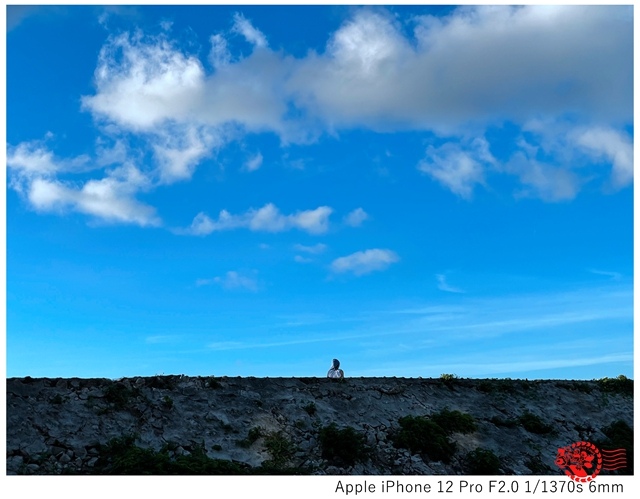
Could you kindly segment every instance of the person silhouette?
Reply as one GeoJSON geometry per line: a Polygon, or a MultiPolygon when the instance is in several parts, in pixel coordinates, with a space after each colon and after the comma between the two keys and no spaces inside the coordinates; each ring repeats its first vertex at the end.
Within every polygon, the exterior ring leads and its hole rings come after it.
{"type": "Polygon", "coordinates": [[[344,377],[344,373],[342,369],[340,369],[340,363],[338,359],[333,359],[333,363],[327,374],[327,378],[341,379],[345,378],[344,377]]]}

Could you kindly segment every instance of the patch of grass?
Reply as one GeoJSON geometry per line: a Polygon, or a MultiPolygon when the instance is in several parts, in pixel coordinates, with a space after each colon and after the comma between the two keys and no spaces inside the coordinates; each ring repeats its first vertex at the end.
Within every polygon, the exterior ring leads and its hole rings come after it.
{"type": "Polygon", "coordinates": [[[592,393],[594,388],[589,382],[572,380],[573,381],[556,381],[555,385],[559,388],[561,388],[572,391],[579,391],[587,394],[592,393]]]}
{"type": "Polygon", "coordinates": [[[494,454],[491,450],[482,448],[479,447],[465,455],[465,468],[467,473],[473,475],[496,475],[500,474],[501,463],[499,457],[494,454]]]}
{"type": "Polygon", "coordinates": [[[438,424],[430,418],[419,416],[406,416],[399,419],[400,429],[392,437],[395,446],[409,449],[413,453],[417,453],[426,454],[430,460],[449,463],[456,450],[456,444],[448,439],[446,431],[438,424]]]}
{"type": "Polygon", "coordinates": [[[163,398],[162,402],[162,406],[169,410],[173,408],[174,403],[172,399],[167,395],[163,398]]]}
{"type": "Polygon", "coordinates": [[[241,440],[237,441],[237,443],[240,447],[247,448],[257,441],[259,438],[263,436],[263,431],[261,427],[254,427],[250,429],[246,438],[241,440]]]}
{"type": "Polygon", "coordinates": [[[271,459],[263,463],[263,466],[267,468],[284,468],[287,463],[292,459],[297,449],[294,443],[285,436],[281,430],[277,432],[268,434],[265,438],[264,443],[265,448],[269,452],[271,459]]]}
{"type": "Polygon", "coordinates": [[[605,377],[594,381],[597,383],[601,390],[605,392],[616,393],[632,397],[634,389],[634,383],[632,379],[630,379],[623,375],[619,375],[617,378],[611,378],[605,377]]]}
{"type": "Polygon", "coordinates": [[[317,410],[316,404],[314,402],[310,402],[310,403],[304,406],[303,405],[303,410],[309,414],[310,416],[314,416],[316,414],[317,410]]]}
{"type": "Polygon", "coordinates": [[[333,464],[351,466],[358,462],[364,462],[369,458],[370,450],[365,443],[365,436],[350,426],[339,430],[335,422],[319,430],[319,439],[322,449],[322,457],[333,464]]]}
{"type": "Polygon", "coordinates": [[[443,384],[452,390],[455,383],[455,381],[459,379],[459,376],[455,374],[450,374],[444,373],[440,375],[440,379],[443,384]]]}
{"type": "Polygon", "coordinates": [[[110,406],[110,408],[117,410],[124,410],[130,404],[131,400],[136,398],[139,394],[139,390],[136,388],[132,389],[126,387],[123,383],[115,382],[107,387],[104,392],[104,399],[110,406]]]}
{"type": "Polygon", "coordinates": [[[107,444],[99,448],[100,456],[91,473],[100,474],[125,475],[240,475],[252,473],[252,468],[248,465],[226,460],[212,459],[207,456],[203,446],[192,447],[189,455],[181,456],[172,459],[167,448],[158,451],[136,447],[136,435],[128,435],[119,438],[113,439],[107,444]]]}
{"type": "Polygon", "coordinates": [[[436,413],[429,417],[444,430],[447,434],[458,433],[468,434],[476,431],[477,427],[474,419],[471,415],[463,413],[457,410],[452,411],[444,407],[439,413],[436,413]]]}
{"type": "Polygon", "coordinates": [[[530,433],[541,434],[548,434],[553,432],[553,427],[543,422],[538,416],[527,411],[522,415],[518,418],[518,422],[523,426],[525,430],[529,431],[530,433]]]}

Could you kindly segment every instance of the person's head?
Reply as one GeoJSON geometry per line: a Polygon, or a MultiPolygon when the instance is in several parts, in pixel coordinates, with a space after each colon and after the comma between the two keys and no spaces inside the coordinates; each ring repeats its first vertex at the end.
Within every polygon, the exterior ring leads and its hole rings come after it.
{"type": "Polygon", "coordinates": [[[333,359],[333,367],[334,369],[338,369],[340,367],[340,363],[338,359],[333,359]]]}

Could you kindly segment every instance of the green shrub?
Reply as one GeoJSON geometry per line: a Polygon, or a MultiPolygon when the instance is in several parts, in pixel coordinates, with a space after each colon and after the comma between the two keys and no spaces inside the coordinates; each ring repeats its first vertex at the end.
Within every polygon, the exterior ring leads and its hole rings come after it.
{"type": "Polygon", "coordinates": [[[305,410],[310,416],[314,416],[316,414],[317,410],[316,404],[314,402],[310,402],[310,403],[304,406],[303,405],[303,410],[305,410]]]}
{"type": "Polygon", "coordinates": [[[264,466],[270,468],[283,468],[293,457],[297,449],[295,445],[292,441],[285,437],[281,430],[277,432],[268,434],[265,439],[264,444],[265,448],[269,452],[271,459],[262,464],[264,466]]]}
{"type": "Polygon", "coordinates": [[[128,388],[122,383],[116,382],[111,384],[105,389],[104,396],[105,401],[109,403],[111,407],[117,410],[123,410],[128,406],[131,400],[139,395],[139,391],[137,388],[133,389],[128,388]]]}
{"type": "Polygon", "coordinates": [[[448,374],[445,373],[441,374],[440,379],[444,385],[451,389],[453,389],[456,380],[460,379],[458,378],[460,377],[455,374],[448,374]]]}
{"type": "Polygon", "coordinates": [[[543,422],[538,416],[531,413],[527,411],[522,415],[518,419],[519,423],[528,431],[532,433],[539,434],[548,434],[553,432],[553,427],[543,422]]]}
{"type": "Polygon", "coordinates": [[[620,375],[615,378],[611,378],[605,377],[598,380],[595,380],[598,385],[602,391],[621,394],[633,397],[633,380],[628,378],[624,375],[620,375]]]}
{"type": "Polygon", "coordinates": [[[170,410],[173,406],[174,403],[170,396],[165,396],[162,401],[162,406],[170,410]]]}
{"type": "Polygon", "coordinates": [[[364,462],[369,458],[370,451],[365,444],[365,437],[354,429],[350,427],[338,429],[335,423],[334,423],[320,429],[319,434],[319,439],[322,449],[322,457],[335,464],[342,464],[347,466],[351,466],[358,462],[364,462]]]}
{"type": "Polygon", "coordinates": [[[445,408],[438,413],[431,415],[431,419],[441,427],[447,434],[458,433],[468,434],[476,431],[477,426],[472,416],[456,410],[451,411],[445,408]]]}
{"type": "Polygon", "coordinates": [[[441,426],[431,419],[419,416],[407,416],[399,418],[400,430],[392,437],[395,446],[409,449],[413,453],[423,453],[427,455],[430,460],[448,463],[455,452],[456,448],[455,443],[449,440],[445,431],[441,426]]]}
{"type": "Polygon", "coordinates": [[[240,447],[247,448],[249,447],[263,435],[263,431],[261,427],[252,427],[248,433],[247,438],[240,440],[237,443],[240,447]]]}
{"type": "Polygon", "coordinates": [[[209,458],[202,446],[193,446],[189,455],[180,456],[172,460],[169,454],[169,450],[166,446],[160,451],[141,448],[135,445],[136,435],[127,435],[122,437],[113,439],[107,444],[99,448],[100,455],[92,471],[93,474],[134,475],[235,475],[252,473],[250,465],[229,461],[209,458]]]}
{"type": "Polygon", "coordinates": [[[481,448],[477,448],[467,454],[465,460],[466,470],[468,474],[475,475],[495,475],[500,474],[500,459],[490,450],[481,448]]]}

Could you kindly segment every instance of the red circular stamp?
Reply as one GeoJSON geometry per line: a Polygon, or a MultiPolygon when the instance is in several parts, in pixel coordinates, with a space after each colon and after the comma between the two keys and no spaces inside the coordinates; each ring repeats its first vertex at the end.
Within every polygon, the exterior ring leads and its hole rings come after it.
{"type": "Polygon", "coordinates": [[[561,468],[572,480],[580,482],[587,482],[593,480],[599,473],[602,468],[603,461],[601,452],[595,445],[588,442],[580,441],[559,449],[556,457],[555,464],[561,468]]]}

